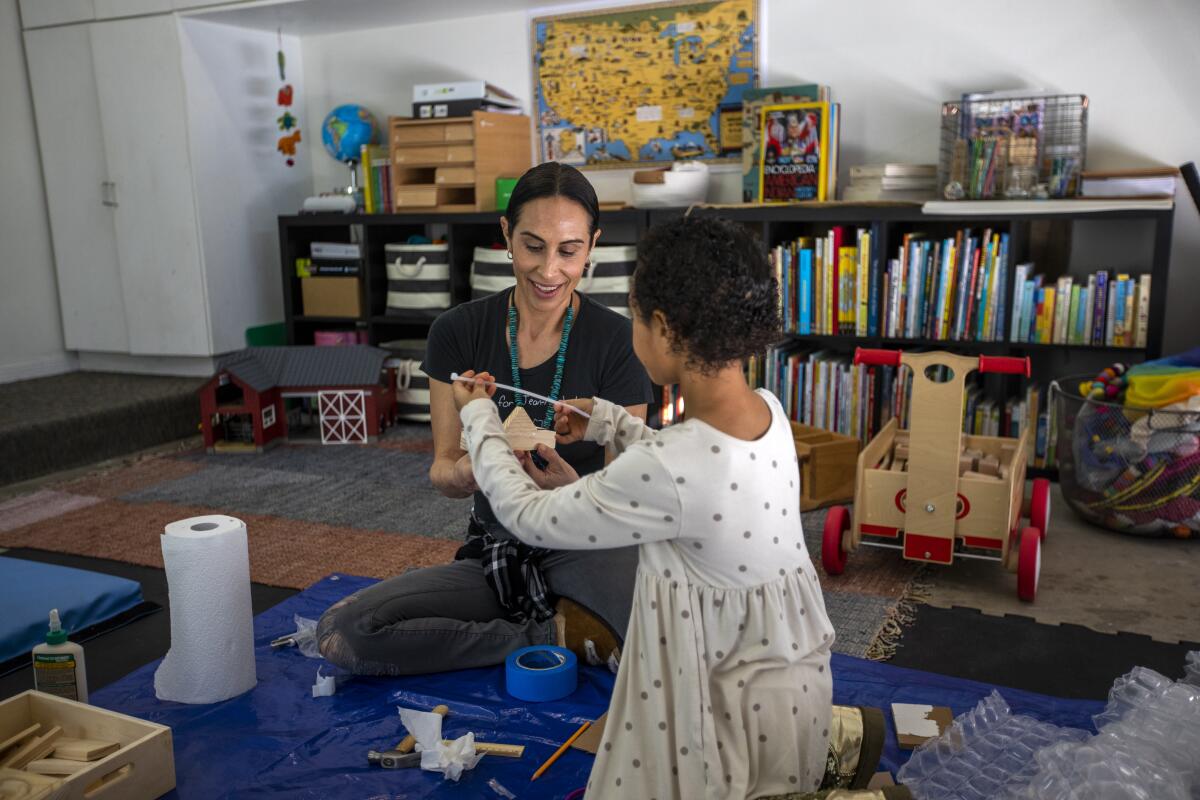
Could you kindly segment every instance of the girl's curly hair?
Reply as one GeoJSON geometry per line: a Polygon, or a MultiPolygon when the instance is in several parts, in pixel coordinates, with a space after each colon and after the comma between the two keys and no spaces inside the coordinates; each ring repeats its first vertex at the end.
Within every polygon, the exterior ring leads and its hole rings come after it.
{"type": "Polygon", "coordinates": [[[638,244],[638,264],[633,277],[633,311],[646,323],[656,309],[664,315],[671,332],[674,351],[686,353],[688,366],[709,374],[731,363],[762,352],[780,336],[778,284],[760,241],[743,226],[716,217],[686,217],[656,225],[648,231],[638,244]]]}

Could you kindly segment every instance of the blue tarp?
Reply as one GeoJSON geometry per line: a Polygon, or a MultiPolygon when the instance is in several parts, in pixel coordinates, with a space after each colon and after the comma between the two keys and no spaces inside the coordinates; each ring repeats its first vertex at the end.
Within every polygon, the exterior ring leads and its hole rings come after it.
{"type": "MultiPolygon", "coordinates": [[[[94,704],[173,727],[177,789],[169,798],[251,798],[277,794],[291,798],[498,798],[485,784],[492,776],[520,798],[559,798],[585,784],[593,757],[571,749],[532,785],[529,776],[583,721],[605,712],[614,679],[605,669],[584,668],[579,689],[565,701],[528,705],[505,694],[502,667],[398,678],[340,677],[334,697],[312,698],[311,689],[320,660],[306,658],[294,649],[271,651],[270,639],[294,631],[293,614],[315,619],[334,601],[373,582],[369,579],[341,575],[329,577],[255,618],[258,685],[254,690],[217,705],[191,706],[157,701],[152,678],[157,661],[92,694],[94,704]],[[519,760],[487,756],[456,784],[417,769],[390,771],[367,765],[366,752],[393,747],[405,734],[396,709],[400,705],[428,710],[441,702],[451,707],[443,729],[449,738],[473,731],[479,741],[526,745],[525,756],[519,760]]],[[[835,703],[887,708],[894,701],[948,705],[957,714],[966,711],[996,687],[835,654],[832,667],[835,703]]],[[[1090,729],[1090,717],[1103,707],[1101,702],[1058,699],[1005,688],[1001,692],[1014,710],[1049,722],[1090,729]]],[[[889,728],[883,766],[894,772],[907,757],[889,728]]]]}
{"type": "Polygon", "coordinates": [[[58,607],[64,628],[73,633],[113,617],[142,603],[140,583],[110,575],[17,558],[0,557],[0,584],[3,588],[4,599],[0,609],[0,662],[28,653],[35,645],[44,642],[48,626],[49,610],[58,607]]]}

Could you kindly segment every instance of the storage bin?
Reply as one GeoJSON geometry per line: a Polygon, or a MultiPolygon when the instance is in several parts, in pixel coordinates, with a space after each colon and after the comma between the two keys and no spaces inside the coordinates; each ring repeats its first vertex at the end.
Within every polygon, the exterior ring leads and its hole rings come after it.
{"type": "Polygon", "coordinates": [[[429,377],[420,369],[425,357],[427,342],[421,338],[410,340],[394,340],[380,343],[380,347],[389,351],[392,358],[397,359],[397,418],[401,420],[423,422],[430,422],[429,401],[429,377]]]}
{"type": "Polygon", "coordinates": [[[61,727],[63,737],[118,742],[121,749],[90,763],[77,773],[61,778],[61,785],[50,795],[57,800],[152,800],[175,788],[175,777],[172,732],[168,727],[52,695],[30,690],[0,702],[0,739],[6,739],[37,723],[41,725],[38,735],[43,735],[55,726],[61,727]]]}
{"type": "Polygon", "coordinates": [[[477,247],[474,251],[469,281],[472,301],[516,285],[511,258],[508,258],[506,250],[477,247]]]}
{"type": "Polygon", "coordinates": [[[448,244],[394,244],[385,244],[386,269],[388,280],[386,315],[405,318],[414,321],[431,321],[452,305],[448,244]]]}
{"type": "Polygon", "coordinates": [[[632,276],[636,267],[637,256],[636,245],[620,245],[618,246],[599,246],[593,249],[590,260],[592,265],[586,269],[578,287],[579,291],[588,295],[593,299],[626,317],[630,316],[628,298],[632,282],[632,276]]]}
{"type": "Polygon", "coordinates": [[[301,277],[302,303],[303,314],[307,316],[320,316],[358,318],[362,313],[362,305],[359,279],[355,277],[301,277]]]}
{"type": "Polygon", "coordinates": [[[802,512],[837,503],[853,503],[854,497],[857,461],[860,443],[856,438],[791,421],[793,438],[800,465],[800,505],[802,512]]]}

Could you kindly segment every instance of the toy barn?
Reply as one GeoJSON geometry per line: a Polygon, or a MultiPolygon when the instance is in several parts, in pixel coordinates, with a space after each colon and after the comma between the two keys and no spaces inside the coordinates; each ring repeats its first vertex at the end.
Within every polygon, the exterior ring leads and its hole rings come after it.
{"type": "Polygon", "coordinates": [[[395,371],[384,367],[389,354],[383,349],[362,345],[337,347],[250,347],[219,360],[216,374],[199,389],[204,445],[209,452],[261,452],[264,448],[281,441],[332,444],[366,443],[379,435],[391,421],[395,410],[395,371]]]}

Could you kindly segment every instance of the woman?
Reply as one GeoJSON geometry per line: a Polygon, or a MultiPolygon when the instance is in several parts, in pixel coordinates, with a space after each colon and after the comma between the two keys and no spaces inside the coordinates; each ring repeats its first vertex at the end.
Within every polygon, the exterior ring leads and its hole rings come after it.
{"type": "MultiPolygon", "coordinates": [[[[466,543],[452,563],[415,571],[380,582],[333,605],[317,626],[321,653],[331,662],[361,674],[412,674],[494,665],[515,649],[532,644],[557,643],[579,648],[585,635],[597,644],[596,655],[606,661],[614,644],[623,639],[630,612],[637,561],[637,548],[583,552],[551,551],[522,544],[500,525],[474,479],[470,458],[459,445],[462,429],[452,396],[450,374],[485,369],[503,381],[556,399],[601,396],[643,419],[652,394],[648,377],[632,351],[631,322],[575,291],[600,235],[598,198],[586,177],[574,168],[549,161],[528,171],[515,187],[501,223],[517,286],[449,310],[432,325],[423,369],[430,377],[430,402],[435,454],[429,478],[448,497],[475,497],[466,543]]],[[[526,472],[544,489],[562,485],[604,467],[605,448],[582,442],[544,450],[539,457],[521,459],[526,472]]],[[[521,404],[539,427],[553,426],[553,407],[509,390],[499,390],[494,398],[502,419],[521,404]]]]}

